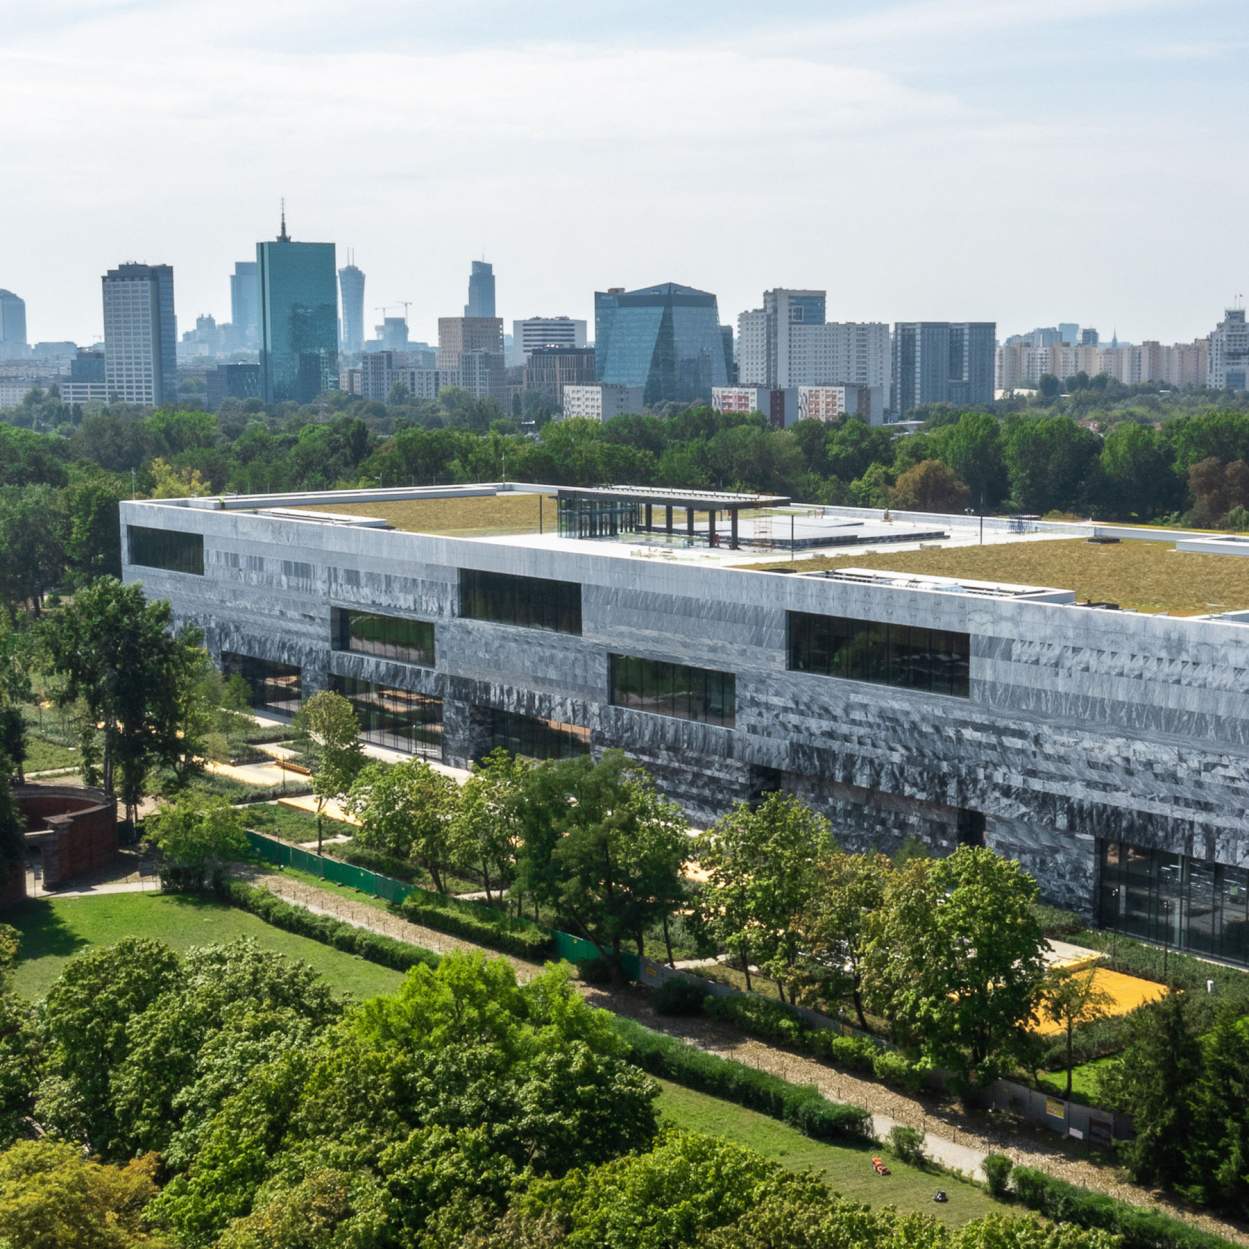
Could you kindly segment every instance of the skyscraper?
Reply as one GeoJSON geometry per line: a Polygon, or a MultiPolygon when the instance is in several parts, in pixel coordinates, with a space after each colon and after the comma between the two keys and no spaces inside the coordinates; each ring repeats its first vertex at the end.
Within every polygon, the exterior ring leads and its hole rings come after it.
{"type": "Polygon", "coordinates": [[[283,212],[280,235],[275,240],[257,243],[257,263],[260,300],[260,357],[263,399],[267,404],[291,400],[304,403],[337,386],[337,300],[334,244],[295,242],[288,236],[283,212]]]}
{"type": "Polygon", "coordinates": [[[124,402],[156,407],[174,401],[176,394],[176,353],[177,339],[172,266],[125,263],[102,276],[105,359],[105,381],[109,394],[124,402]]]}
{"type": "Polygon", "coordinates": [[[933,403],[986,404],[993,401],[996,360],[996,323],[913,322],[895,324],[893,342],[893,404],[895,412],[904,415],[917,407],[933,403]]]}
{"type": "Polygon", "coordinates": [[[468,287],[468,302],[465,306],[464,315],[468,318],[494,318],[496,314],[495,291],[495,280],[491,264],[483,261],[472,261],[468,287]]]}
{"type": "Polygon", "coordinates": [[[231,307],[231,320],[237,341],[249,348],[256,348],[259,340],[259,294],[256,261],[236,262],[230,281],[231,307]]]}
{"type": "Polygon", "coordinates": [[[506,402],[506,377],[501,319],[494,317],[444,317],[438,319],[438,352],[437,363],[441,386],[458,386],[478,398],[492,397],[502,404],[506,402]]]}
{"type": "Polygon", "coordinates": [[[587,321],[564,316],[550,317],[534,317],[513,321],[512,344],[513,357],[509,360],[509,364],[523,365],[535,349],[556,346],[562,347],[585,348],[587,340],[587,321]]]}
{"type": "Polygon", "coordinates": [[[644,401],[649,406],[665,401],[686,402],[709,400],[712,387],[725,385],[728,379],[716,295],[673,282],[628,292],[619,287],[595,294],[595,344],[598,379],[607,384],[643,387],[644,401]]]}
{"type": "Polygon", "coordinates": [[[0,289],[0,359],[16,359],[25,357],[28,351],[25,302],[18,296],[8,290],[0,289]]]}
{"type": "Polygon", "coordinates": [[[364,300],[365,274],[355,265],[353,260],[349,260],[349,264],[338,271],[341,299],[341,347],[344,352],[354,354],[362,352],[364,339],[364,300]]]}

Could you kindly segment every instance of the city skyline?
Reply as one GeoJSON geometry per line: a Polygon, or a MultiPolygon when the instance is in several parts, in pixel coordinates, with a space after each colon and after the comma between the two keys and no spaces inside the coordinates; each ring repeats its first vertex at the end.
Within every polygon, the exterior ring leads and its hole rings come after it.
{"type": "Polygon", "coordinates": [[[1230,306],[1249,278],[1236,218],[1248,174],[1226,154],[1236,149],[1247,14],[1238,3],[1105,0],[1037,6],[969,0],[835,8],[792,2],[770,16],[735,3],[671,13],[654,5],[599,5],[573,35],[556,6],[539,6],[523,23],[500,4],[432,5],[416,37],[394,4],[378,4],[345,30],[336,9],[318,2],[260,13],[229,0],[192,40],[187,6],[98,2],[83,16],[79,5],[8,6],[0,102],[24,123],[11,137],[9,167],[25,191],[3,207],[4,285],[27,300],[30,338],[93,341],[101,330],[93,276],[120,257],[175,264],[184,321],[206,312],[225,320],[232,263],[267,236],[279,196],[286,194],[296,235],[353,246],[378,301],[412,300],[412,337],[433,341],[437,319],[462,307],[466,260],[485,255],[500,278],[498,312],[509,320],[551,310],[589,319],[595,289],[673,281],[716,293],[726,324],[775,285],[827,287],[829,320],[994,319],[1004,332],[1074,316],[1132,340],[1184,341],[1210,329],[1210,309],[1230,306]],[[170,164],[158,187],[131,177],[109,156],[122,135],[128,147],[166,152],[170,164]],[[780,144],[790,155],[789,177],[735,179],[780,144]],[[541,240],[556,203],[583,206],[560,230],[558,264],[541,240]],[[373,175],[364,183],[326,173],[325,153],[341,150],[373,175]],[[49,160],[69,125],[78,137],[74,161],[49,160]],[[384,98],[399,104],[360,134],[358,118],[384,98]],[[120,80],[114,67],[139,59],[147,68],[141,84],[120,80]],[[239,133],[248,135],[248,180],[236,182],[239,133]],[[392,158],[401,134],[414,154],[407,165],[392,158]],[[502,121],[493,102],[500,91],[512,101],[502,121]],[[81,186],[92,186],[90,216],[82,215],[81,186]],[[1154,90],[1163,71],[1176,90],[1154,90]],[[196,117],[195,144],[182,123],[196,117]]]}

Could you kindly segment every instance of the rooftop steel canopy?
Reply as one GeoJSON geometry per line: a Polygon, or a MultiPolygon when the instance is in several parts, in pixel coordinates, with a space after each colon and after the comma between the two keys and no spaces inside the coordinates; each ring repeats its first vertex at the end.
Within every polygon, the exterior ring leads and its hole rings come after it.
{"type": "Polygon", "coordinates": [[[694,509],[701,511],[733,511],[743,508],[783,507],[791,502],[790,497],[733,492],[672,490],[667,488],[613,485],[600,487],[558,487],[558,497],[630,501],[694,509]]]}
{"type": "Polygon", "coordinates": [[[674,535],[673,508],[684,509],[686,540],[692,544],[696,535],[696,513],[707,513],[707,545],[719,546],[720,536],[716,527],[717,512],[726,512],[729,517],[728,547],[739,548],[739,512],[743,509],[758,509],[782,506],[790,502],[789,497],[730,492],[669,490],[661,487],[605,486],[601,487],[560,487],[557,492],[560,536],[584,538],[615,538],[626,533],[662,533],[670,540],[674,535]],[[662,526],[656,525],[654,511],[656,504],[664,509],[662,526]]]}

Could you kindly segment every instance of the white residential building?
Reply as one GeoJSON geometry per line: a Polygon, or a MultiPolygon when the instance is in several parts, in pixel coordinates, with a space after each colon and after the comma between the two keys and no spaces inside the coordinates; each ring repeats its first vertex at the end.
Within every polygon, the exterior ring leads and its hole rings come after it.
{"type": "Polygon", "coordinates": [[[1227,309],[1223,320],[1209,336],[1208,384],[1212,389],[1241,391],[1249,390],[1249,327],[1244,309],[1227,309]]]}
{"type": "Polygon", "coordinates": [[[595,420],[606,420],[620,415],[641,413],[643,409],[643,387],[622,384],[596,383],[585,385],[566,384],[562,389],[562,414],[565,419],[580,418],[595,420]]]}
{"type": "Polygon", "coordinates": [[[507,361],[509,365],[523,365],[534,350],[538,348],[555,346],[564,347],[585,348],[587,344],[587,322],[583,319],[573,319],[566,316],[551,317],[534,317],[513,321],[513,328],[511,348],[507,361]]]}
{"type": "Polygon", "coordinates": [[[102,279],[105,356],[105,379],[109,395],[127,403],[154,407],[174,400],[176,393],[176,347],[177,343],[172,266],[129,263],[109,271],[102,279]]]}

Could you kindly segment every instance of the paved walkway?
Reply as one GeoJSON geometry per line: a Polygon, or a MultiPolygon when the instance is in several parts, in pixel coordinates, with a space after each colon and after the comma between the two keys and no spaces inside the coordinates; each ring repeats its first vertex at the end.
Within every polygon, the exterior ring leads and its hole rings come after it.
{"type": "MultiPolygon", "coordinates": [[[[1134,1204],[1167,1212],[1240,1244],[1249,1245],[1249,1234],[1210,1216],[1179,1210],[1157,1195],[1125,1182],[1112,1169],[1087,1161],[1042,1128],[1033,1136],[996,1129],[979,1116],[973,1119],[954,1106],[929,1102],[837,1070],[809,1058],[744,1037],[740,1032],[705,1019],[659,1016],[651,1009],[649,993],[636,989],[611,990],[582,984],[581,991],[595,1005],[643,1023],[649,1028],[796,1083],[812,1085],[830,1099],[867,1108],[877,1134],[883,1138],[896,1123],[923,1130],[927,1155],[942,1166],[983,1180],[982,1162],[988,1152],[998,1152],[1054,1176],[1134,1204]]],[[[265,873],[252,879],[285,899],[352,924],[442,953],[455,951],[482,952],[481,946],[405,921],[390,911],[277,874],[265,873]]],[[[539,965],[487,950],[491,956],[506,958],[523,981],[541,972],[539,965]]]]}

